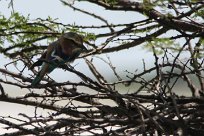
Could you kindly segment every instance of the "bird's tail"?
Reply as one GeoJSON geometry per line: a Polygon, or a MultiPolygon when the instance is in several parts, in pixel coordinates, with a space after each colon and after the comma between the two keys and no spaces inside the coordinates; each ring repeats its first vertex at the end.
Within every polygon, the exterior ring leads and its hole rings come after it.
{"type": "Polygon", "coordinates": [[[36,86],[38,83],[39,85],[39,83],[42,79],[42,77],[40,77],[40,74],[37,74],[37,75],[33,80],[31,84],[32,87],[36,86]]]}
{"type": "Polygon", "coordinates": [[[46,66],[45,68],[45,62],[44,64],[41,68],[41,69],[37,75],[36,76],[31,83],[31,87],[35,87],[36,85],[40,83],[40,82],[43,78],[46,73],[49,73],[53,71],[56,67],[56,65],[49,65],[47,70],[46,66]]]}

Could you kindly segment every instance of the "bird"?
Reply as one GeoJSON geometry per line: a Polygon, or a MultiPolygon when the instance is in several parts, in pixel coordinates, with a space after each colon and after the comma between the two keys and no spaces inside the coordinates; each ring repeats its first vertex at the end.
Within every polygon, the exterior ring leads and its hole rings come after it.
{"type": "Polygon", "coordinates": [[[62,34],[58,40],[49,44],[46,51],[41,55],[40,59],[31,65],[30,69],[32,69],[36,66],[41,66],[41,67],[35,78],[33,79],[31,83],[31,87],[34,87],[40,83],[45,74],[50,73],[56,68],[60,66],[67,64],[65,63],[70,63],[74,61],[82,52],[86,52],[88,51],[86,47],[83,44],[83,37],[80,35],[74,32],[68,32],[63,34],[62,34]]]}

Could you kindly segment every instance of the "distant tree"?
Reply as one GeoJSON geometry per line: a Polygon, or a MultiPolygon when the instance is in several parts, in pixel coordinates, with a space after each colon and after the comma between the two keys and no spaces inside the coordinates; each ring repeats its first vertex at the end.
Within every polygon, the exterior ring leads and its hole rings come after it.
{"type": "MultiPolygon", "coordinates": [[[[9,135],[73,135],[77,134],[92,135],[193,135],[204,135],[204,116],[203,111],[204,79],[203,67],[204,39],[204,4],[203,0],[145,0],[141,1],[127,0],[78,0],[78,2],[85,2],[94,4],[97,11],[97,7],[102,7],[106,10],[120,12],[122,11],[142,14],[145,19],[125,24],[118,22],[118,24],[110,24],[104,16],[91,13],[83,9],[75,7],[76,0],[71,2],[64,0],[60,0],[64,5],[77,11],[93,17],[97,20],[102,21],[105,25],[95,26],[83,26],[64,24],[50,17],[46,19],[38,18],[34,20],[27,16],[23,16],[14,11],[12,15],[8,18],[1,14],[0,17],[0,53],[13,60],[4,67],[0,69],[1,76],[0,81],[0,101],[17,104],[33,106],[36,109],[33,117],[26,115],[23,110],[19,115],[19,118],[8,116],[0,116],[0,124],[4,125],[7,130],[16,130],[4,134],[9,135]],[[45,41],[49,43],[56,39],[60,34],[68,31],[74,31],[83,35],[86,44],[89,50],[88,54],[84,54],[78,59],[84,59],[88,67],[95,78],[94,79],[73,68],[64,68],[65,72],[70,72],[81,78],[80,82],[69,81],[65,82],[56,82],[47,75],[39,85],[32,89],[30,85],[37,70],[32,70],[32,75],[25,74],[27,70],[32,64],[34,59],[46,49],[45,41]],[[107,53],[111,53],[127,49],[131,50],[135,46],[140,46],[151,51],[155,61],[154,66],[147,69],[144,61],[144,71],[132,73],[127,71],[126,78],[121,77],[116,68],[111,62],[111,58],[106,59],[102,59],[112,71],[112,76],[116,77],[118,81],[110,82],[97,70],[97,67],[92,63],[95,58],[89,59],[86,57],[107,53]],[[27,90],[23,96],[12,97],[4,86],[6,84],[27,90]],[[175,90],[175,86],[180,80],[190,89],[191,96],[184,95],[180,97],[178,90],[175,90]],[[122,93],[121,94],[117,86],[121,86],[127,92],[128,88],[135,85],[140,86],[134,92],[122,93]],[[49,111],[49,116],[45,116],[40,114],[37,109],[41,109],[49,111]],[[97,30],[104,30],[103,33],[91,33],[86,29],[97,30]],[[103,103],[103,99],[112,101],[116,105],[108,105],[103,103]],[[150,79],[145,78],[152,73],[157,73],[150,79]],[[185,59],[180,59],[183,53],[188,54],[185,59]],[[85,90],[82,94],[78,89],[83,86],[85,90]],[[12,71],[7,67],[15,67],[18,71],[12,71]],[[100,38],[106,39],[101,42],[100,38]],[[65,101],[66,104],[59,104],[65,101]],[[80,104],[75,104],[75,102],[80,102],[80,104]],[[91,89],[93,93],[89,93],[91,89]],[[42,91],[35,91],[39,89],[42,91]]],[[[10,5],[12,7],[14,1],[11,0],[10,5]]],[[[138,16],[132,16],[134,19],[138,16]]]]}

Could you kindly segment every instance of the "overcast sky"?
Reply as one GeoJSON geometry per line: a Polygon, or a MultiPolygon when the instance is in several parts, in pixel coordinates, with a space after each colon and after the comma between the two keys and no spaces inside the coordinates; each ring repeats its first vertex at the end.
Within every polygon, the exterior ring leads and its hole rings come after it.
{"type": "MultiPolygon", "coordinates": [[[[30,15],[30,19],[42,18],[46,19],[49,16],[53,18],[58,18],[58,21],[67,24],[90,25],[103,25],[103,23],[89,16],[82,14],[78,12],[75,12],[71,9],[62,5],[62,3],[58,0],[14,0],[14,10],[17,11],[23,15],[30,15]]],[[[110,58],[113,63],[116,67],[116,70],[120,71],[121,75],[125,74],[124,70],[128,70],[133,72],[137,69],[141,69],[143,65],[142,59],[144,59],[147,66],[151,66],[154,62],[154,58],[152,57],[152,53],[139,47],[135,47],[128,50],[124,50],[119,52],[115,52],[110,54],[107,54],[110,58]]],[[[142,20],[143,16],[139,14],[131,12],[106,11],[104,8],[101,8],[93,4],[89,4],[85,2],[79,2],[81,3],[76,2],[75,5],[86,10],[101,16],[107,19],[109,23],[113,23],[116,24],[133,22],[137,21],[142,20]]],[[[76,80],[79,78],[73,76],[70,72],[70,74],[58,69],[51,73],[50,76],[55,80],[59,82],[62,81],[72,80],[76,80]]],[[[26,110],[30,109],[24,109],[24,106],[19,106],[18,110],[14,110],[15,106],[11,104],[6,104],[0,101],[0,106],[5,110],[0,110],[0,116],[7,115],[12,113],[17,115],[19,111],[26,110]]],[[[112,74],[105,64],[99,60],[94,62],[101,73],[110,79],[112,78],[112,74]]],[[[10,16],[12,9],[7,7],[10,0],[0,0],[0,13],[8,17],[10,16]]],[[[84,63],[83,59],[75,61],[72,65],[77,65],[76,69],[90,76],[91,76],[86,65],[84,63]]],[[[23,90],[19,91],[12,86],[6,86],[5,91],[13,92],[14,94],[18,93],[19,94],[23,94],[23,90]]],[[[5,58],[0,54],[1,61],[0,62],[1,69],[6,64],[11,61],[5,58]]],[[[98,55],[101,57],[106,58],[106,54],[98,55]]],[[[9,70],[14,71],[14,67],[10,67],[9,70]]],[[[100,29],[97,33],[104,33],[100,29]]],[[[33,114],[33,111],[30,111],[30,114],[33,114]]],[[[91,31],[96,32],[95,30],[91,31]]]]}

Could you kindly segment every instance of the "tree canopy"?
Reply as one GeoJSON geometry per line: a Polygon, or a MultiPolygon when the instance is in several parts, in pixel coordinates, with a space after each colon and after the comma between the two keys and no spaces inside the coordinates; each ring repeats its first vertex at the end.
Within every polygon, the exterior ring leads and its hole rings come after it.
{"type": "MultiPolygon", "coordinates": [[[[46,18],[33,18],[21,14],[15,10],[14,6],[18,1],[10,0],[8,5],[13,13],[8,17],[0,12],[0,53],[11,61],[0,68],[0,101],[2,102],[18,104],[33,107],[34,111],[33,116],[27,115],[25,111],[20,112],[17,117],[12,116],[12,112],[9,116],[0,116],[0,123],[5,131],[2,135],[85,135],[193,135],[204,135],[203,115],[204,77],[203,69],[204,63],[203,55],[204,51],[204,2],[201,0],[145,0],[141,1],[131,0],[75,0],[71,1],[59,0],[65,7],[80,13],[82,16],[87,15],[102,23],[102,25],[90,25],[66,24],[51,16],[46,18]],[[80,80],[76,81],[71,79],[61,82],[55,80],[46,75],[41,83],[33,89],[30,84],[37,72],[37,69],[31,70],[28,69],[40,54],[44,52],[48,44],[54,41],[63,33],[68,31],[76,32],[83,35],[88,52],[81,55],[78,59],[84,61],[92,76],[84,74],[83,72],[72,67],[61,68],[66,75],[73,74],[80,80]],[[127,71],[124,65],[125,77],[123,77],[109,57],[105,58],[100,58],[100,54],[108,54],[117,53],[127,50],[131,50],[136,47],[140,47],[152,53],[152,57],[154,61],[154,66],[148,67],[146,65],[151,62],[143,62],[143,69],[140,71],[127,71]],[[110,14],[114,11],[118,14],[123,13],[123,15],[130,14],[137,21],[125,23],[118,22],[114,24],[109,22],[107,15],[97,14],[88,10],[84,5],[89,4],[96,8],[102,8],[110,14]],[[107,79],[93,62],[96,59],[100,59],[106,66],[111,71],[110,75],[116,79],[114,81],[107,79]],[[19,95],[13,96],[8,87],[5,86],[13,86],[24,90],[23,95],[19,95]],[[179,90],[174,87],[179,84],[187,87],[181,96],[179,90]],[[129,88],[133,88],[134,91],[128,92],[129,88]],[[8,69],[12,66],[15,70],[8,69]]],[[[133,60],[138,58],[128,58],[133,60]]]]}

